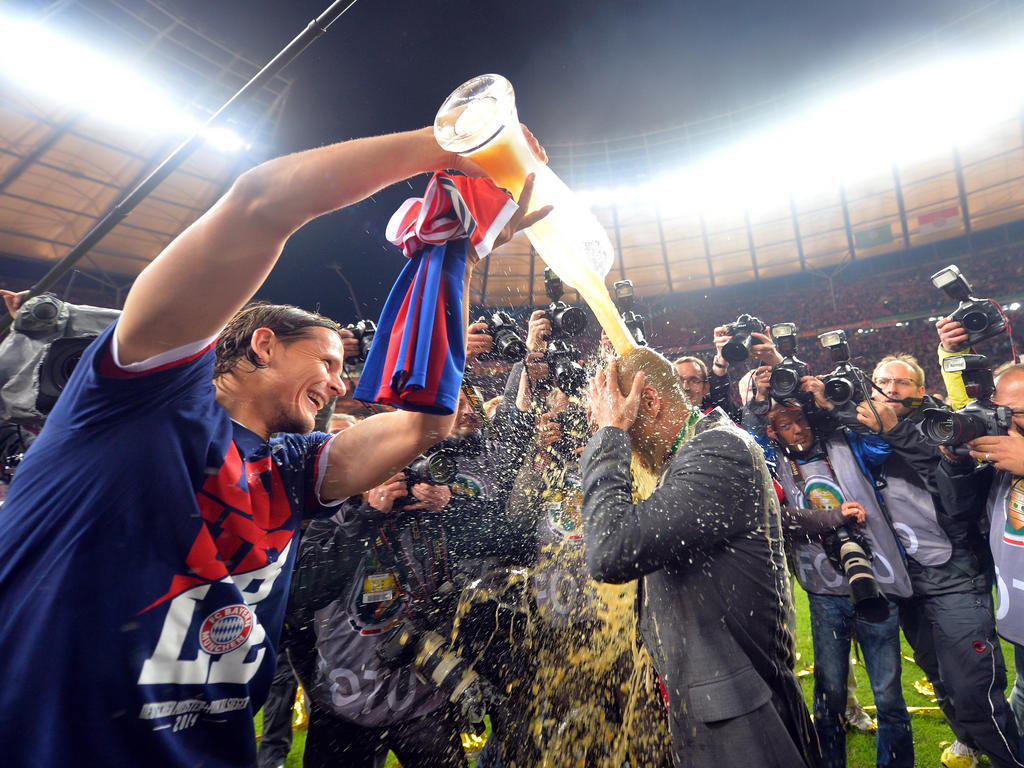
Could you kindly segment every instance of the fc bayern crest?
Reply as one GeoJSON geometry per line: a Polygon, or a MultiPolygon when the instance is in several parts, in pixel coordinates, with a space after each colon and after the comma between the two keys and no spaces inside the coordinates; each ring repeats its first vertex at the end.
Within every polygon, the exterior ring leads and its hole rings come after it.
{"type": "Polygon", "coordinates": [[[199,636],[200,646],[209,654],[223,654],[231,651],[242,645],[251,634],[254,618],[252,612],[245,604],[236,604],[221,608],[206,617],[201,626],[199,636]]]}

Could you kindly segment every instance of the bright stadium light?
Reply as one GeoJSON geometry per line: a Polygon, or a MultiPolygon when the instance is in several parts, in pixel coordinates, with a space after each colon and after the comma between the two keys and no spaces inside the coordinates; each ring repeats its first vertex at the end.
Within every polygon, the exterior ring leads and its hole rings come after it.
{"type": "MultiPolygon", "coordinates": [[[[134,72],[131,64],[113,61],[79,43],[28,21],[0,15],[0,75],[26,91],[87,112],[97,118],[125,128],[185,136],[201,129],[204,122],[177,105],[157,87],[134,72]]],[[[246,141],[228,128],[216,127],[204,132],[207,142],[220,151],[235,152],[246,146],[246,141]]]]}
{"type": "Polygon", "coordinates": [[[605,205],[630,201],[657,202],[678,211],[697,210],[708,213],[746,208],[754,210],[786,203],[791,194],[835,190],[839,184],[857,181],[888,170],[894,164],[925,159],[976,139],[993,125],[1019,115],[1024,103],[1024,47],[1018,47],[974,57],[951,57],[931,66],[918,67],[893,77],[849,90],[766,130],[762,134],[719,151],[693,164],[631,189],[618,200],[611,197],[625,190],[603,190],[599,197],[605,205]]]}

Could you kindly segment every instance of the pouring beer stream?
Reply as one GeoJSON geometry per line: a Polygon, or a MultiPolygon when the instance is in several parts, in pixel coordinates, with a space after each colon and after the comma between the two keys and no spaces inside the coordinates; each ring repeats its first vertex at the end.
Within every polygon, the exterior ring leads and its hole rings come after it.
{"type": "Polygon", "coordinates": [[[555,207],[550,214],[524,232],[545,263],[567,284],[577,290],[590,307],[619,355],[624,355],[638,347],[610,298],[603,280],[612,264],[614,253],[606,232],[594,216],[550,168],[535,157],[521,132],[511,83],[501,75],[490,74],[477,77],[461,85],[443,103],[435,118],[434,132],[439,145],[446,150],[468,157],[486,171],[496,183],[518,198],[528,174],[535,174],[531,211],[550,204],[555,207]]]}

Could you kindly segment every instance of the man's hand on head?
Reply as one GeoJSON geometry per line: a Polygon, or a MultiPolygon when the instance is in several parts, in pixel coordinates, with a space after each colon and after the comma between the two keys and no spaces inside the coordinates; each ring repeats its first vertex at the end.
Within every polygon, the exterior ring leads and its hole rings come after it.
{"type": "Polygon", "coordinates": [[[942,348],[948,352],[961,352],[966,350],[968,335],[959,322],[946,318],[942,318],[937,321],[935,326],[937,330],[942,348]]]}
{"type": "Polygon", "coordinates": [[[643,371],[639,371],[635,376],[628,395],[623,396],[619,388],[617,364],[613,361],[605,370],[599,370],[590,384],[590,408],[589,417],[592,424],[598,428],[609,426],[628,431],[637,419],[646,378],[643,371]]]}
{"type": "Polygon", "coordinates": [[[995,468],[1006,471],[1015,476],[1024,476],[1024,437],[1015,431],[1011,431],[1008,435],[1000,436],[989,436],[981,437],[969,442],[970,454],[973,458],[992,464],[995,468]]]}

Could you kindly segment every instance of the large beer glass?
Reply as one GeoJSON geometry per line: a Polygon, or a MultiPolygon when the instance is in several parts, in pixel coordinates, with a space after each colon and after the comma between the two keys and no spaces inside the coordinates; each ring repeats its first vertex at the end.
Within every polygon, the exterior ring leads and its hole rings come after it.
{"type": "Polygon", "coordinates": [[[637,346],[610,299],[604,280],[612,264],[614,253],[606,232],[594,216],[550,168],[535,157],[521,132],[512,85],[501,75],[489,74],[477,77],[463,84],[446,99],[437,114],[434,125],[435,137],[442,148],[470,158],[487,172],[496,183],[518,198],[529,173],[536,174],[530,210],[552,204],[552,213],[524,231],[538,254],[565,283],[576,289],[589,305],[618,353],[622,356],[637,346]]]}

